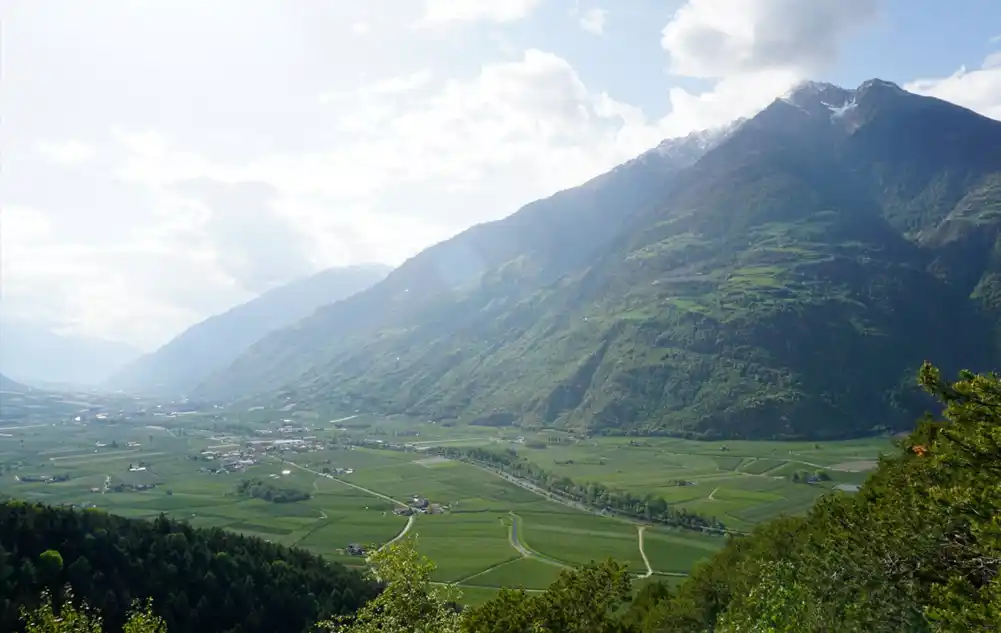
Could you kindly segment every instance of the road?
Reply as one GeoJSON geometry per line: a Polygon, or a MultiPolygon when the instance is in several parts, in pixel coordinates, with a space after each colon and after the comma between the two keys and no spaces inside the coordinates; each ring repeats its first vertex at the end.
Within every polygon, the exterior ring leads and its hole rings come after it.
{"type": "MultiPolygon", "coordinates": [[[[284,463],[299,469],[340,483],[364,492],[373,496],[386,500],[403,507],[409,507],[406,503],[377,492],[318,471],[309,468],[290,461],[284,461],[284,463]]],[[[411,529],[415,521],[415,515],[410,515],[406,524],[399,534],[383,545],[381,549],[403,538],[411,529]]],[[[317,485],[314,479],[314,487],[317,485]]],[[[324,512],[324,518],[327,518],[324,512]]]]}
{"type": "Polygon", "coordinates": [[[509,540],[511,545],[525,557],[533,558],[549,564],[563,568],[569,568],[572,566],[548,557],[530,549],[521,542],[518,536],[517,529],[517,524],[522,518],[513,512],[509,512],[511,519],[511,525],[509,533],[509,540]]]}
{"type": "Polygon", "coordinates": [[[406,524],[399,534],[389,541],[383,545],[380,549],[384,548],[389,545],[398,541],[404,537],[411,529],[414,524],[416,515],[411,514],[408,518],[408,520],[406,524]]]}
{"type": "Polygon", "coordinates": [[[637,578],[643,579],[651,577],[654,573],[654,571],[646,555],[644,547],[644,533],[647,526],[639,525],[637,526],[638,532],[638,538],[639,550],[642,558],[647,569],[646,573],[637,575],[637,578]]]}
{"type": "Polygon", "coordinates": [[[284,461],[283,463],[302,470],[339,483],[351,487],[369,494],[391,502],[402,507],[409,507],[406,503],[383,494],[363,487],[333,476],[329,474],[314,470],[290,461],[284,461]]]}

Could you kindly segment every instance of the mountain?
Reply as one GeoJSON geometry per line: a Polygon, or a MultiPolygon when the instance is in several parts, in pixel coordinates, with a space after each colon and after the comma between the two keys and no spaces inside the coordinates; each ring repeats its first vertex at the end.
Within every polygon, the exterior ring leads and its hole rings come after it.
{"type": "Polygon", "coordinates": [[[325,307],[288,329],[277,331],[255,344],[229,368],[207,379],[196,392],[196,396],[222,399],[268,392],[319,371],[346,349],[362,349],[371,336],[378,341],[411,331],[417,323],[439,324],[446,338],[454,319],[477,320],[477,313],[463,313],[468,307],[451,304],[475,293],[483,294],[498,307],[513,306],[524,296],[558,281],[571,272],[586,266],[638,212],[665,195],[678,172],[694,163],[708,149],[727,136],[727,130],[712,133],[693,134],[684,139],[668,141],[625,164],[582,185],[529,204],[503,220],[478,225],[411,258],[377,285],[347,300],[325,307]]]}
{"type": "Polygon", "coordinates": [[[24,392],[29,390],[29,388],[13,380],[2,374],[0,374],[0,391],[15,392],[24,392]]]}
{"type": "Polygon", "coordinates": [[[42,326],[3,320],[0,324],[0,371],[11,379],[36,386],[95,386],[113,372],[139,356],[141,352],[128,344],[83,336],[58,334],[42,326]]]}
{"type": "Polygon", "coordinates": [[[1001,123],[940,100],[910,94],[890,82],[872,79],[853,89],[806,82],[753,117],[705,139],[698,135],[670,143],[583,185],[527,206],[508,219],[474,228],[411,259],[374,288],[261,340],[226,370],[205,381],[196,392],[206,398],[272,397],[315,406],[583,429],[596,433],[666,433],[698,437],[840,437],[907,428],[928,402],[913,386],[913,370],[927,357],[949,370],[998,367],[1001,357],[1001,123]],[[675,145],[690,151],[664,151],[675,145]]]}
{"type": "Polygon", "coordinates": [[[141,357],[120,370],[108,380],[108,386],[133,392],[163,393],[173,395],[187,392],[212,373],[223,369],[254,343],[270,332],[290,325],[311,314],[319,307],[348,297],[373,285],[385,277],[391,268],[378,264],[366,264],[355,266],[329,269],[273,289],[248,302],[192,326],[154,352],[141,357]]]}

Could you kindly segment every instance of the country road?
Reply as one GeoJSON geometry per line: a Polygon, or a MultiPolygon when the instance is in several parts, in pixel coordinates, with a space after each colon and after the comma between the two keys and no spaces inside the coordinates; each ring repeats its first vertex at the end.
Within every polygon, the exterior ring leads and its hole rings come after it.
{"type": "Polygon", "coordinates": [[[646,529],[646,526],[638,525],[638,543],[641,556],[647,569],[646,573],[637,575],[637,578],[643,579],[650,577],[655,573],[645,552],[644,545],[644,533],[646,529]]]}
{"type": "Polygon", "coordinates": [[[407,503],[401,501],[388,496],[341,479],[334,477],[331,475],[302,466],[294,462],[285,460],[283,463],[330,480],[335,481],[347,486],[351,487],[369,494],[391,502],[402,507],[408,507],[407,503]]]}
{"type": "Polygon", "coordinates": [[[411,529],[414,524],[416,515],[412,514],[408,518],[408,520],[406,524],[399,534],[398,534],[392,539],[384,544],[380,549],[385,548],[385,547],[394,543],[405,537],[411,529]]]}
{"type": "Polygon", "coordinates": [[[511,545],[525,557],[533,558],[549,564],[563,568],[571,568],[572,566],[534,551],[530,549],[521,542],[517,532],[517,524],[522,518],[513,512],[509,512],[511,519],[511,525],[509,533],[509,540],[511,545]]]}
{"type": "MultiPolygon", "coordinates": [[[[386,500],[403,507],[408,507],[408,504],[383,494],[343,480],[332,476],[328,474],[317,471],[290,461],[282,462],[299,469],[359,490],[376,497],[386,500]]],[[[401,539],[411,530],[415,521],[415,515],[410,515],[406,524],[401,531],[392,539],[381,546],[380,549],[401,539]]],[[[314,479],[314,487],[316,483],[314,479]]]]}

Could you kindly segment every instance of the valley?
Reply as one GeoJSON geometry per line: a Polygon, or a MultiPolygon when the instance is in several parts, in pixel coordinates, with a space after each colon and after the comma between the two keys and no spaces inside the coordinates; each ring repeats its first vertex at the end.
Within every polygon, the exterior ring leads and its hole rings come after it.
{"type": "Polygon", "coordinates": [[[82,396],[80,400],[52,401],[50,396],[6,393],[8,412],[20,401],[19,416],[0,425],[0,494],[47,504],[94,508],[128,517],[151,519],[162,513],[197,527],[219,527],[284,545],[301,547],[352,567],[365,566],[363,554],[405,535],[416,535],[419,550],[436,562],[435,582],[458,583],[467,604],[489,599],[500,587],[521,586],[534,592],[546,588],[562,569],[610,557],[627,565],[637,587],[659,580],[677,585],[699,563],[724,546],[729,536],[659,524],[553,494],[525,479],[445,456],[476,448],[513,454],[561,479],[597,483],[641,497],[663,499],[676,509],[716,519],[736,534],[782,514],[803,514],[821,494],[859,485],[880,454],[894,450],[888,438],[832,442],[697,441],[668,438],[578,437],[564,431],[439,424],[402,417],[384,417],[361,413],[319,416],[318,412],[251,407],[234,410],[82,396]],[[257,492],[242,495],[236,488],[243,482],[254,482],[257,492]],[[822,473],[812,484],[804,479],[822,473]]]}

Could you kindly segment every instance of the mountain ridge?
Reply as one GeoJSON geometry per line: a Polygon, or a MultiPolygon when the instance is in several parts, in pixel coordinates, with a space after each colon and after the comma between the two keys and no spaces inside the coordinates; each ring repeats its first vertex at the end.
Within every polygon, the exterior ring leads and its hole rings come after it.
{"type": "Polygon", "coordinates": [[[269,332],[290,326],[322,306],[350,296],[376,283],[385,277],[391,269],[383,264],[360,264],[352,266],[332,268],[278,287],[191,326],[152,353],[144,355],[121,369],[108,379],[107,386],[130,391],[175,395],[183,395],[207,375],[224,368],[251,345],[269,332]]]}
{"type": "MultiPolygon", "coordinates": [[[[1001,220],[1001,124],[940,100],[910,94],[890,82],[870,80],[851,90],[809,83],[727,130],[693,159],[638,178],[639,158],[558,196],[572,203],[556,212],[537,201],[499,223],[474,228],[449,241],[477,254],[498,237],[502,224],[521,217],[522,233],[550,249],[545,259],[513,240],[464,286],[441,284],[434,293],[413,264],[443,245],[433,246],[390,276],[409,277],[421,297],[417,309],[395,296],[399,315],[327,347],[320,332],[344,321],[346,311],[387,308],[383,300],[341,302],[299,329],[264,339],[224,373],[209,379],[197,391],[208,398],[261,395],[335,407],[438,417],[500,416],[530,426],[570,427],[593,432],[662,432],[701,437],[842,437],[905,428],[925,402],[905,380],[926,355],[950,370],[968,362],[975,369],[998,364],[1001,348],[982,342],[1001,339],[994,310],[1001,220]],[[300,367],[265,376],[247,368],[290,363],[311,339],[315,348],[300,367]],[[579,220],[601,239],[580,231],[569,235],[583,243],[579,254],[559,240],[579,220]],[[955,241],[978,244],[976,254],[940,248],[955,241]],[[835,368],[860,365],[867,369],[848,376],[835,368]],[[932,336],[943,329],[957,334],[953,341],[932,336]]],[[[390,293],[380,283],[370,293],[390,293]]]]}

